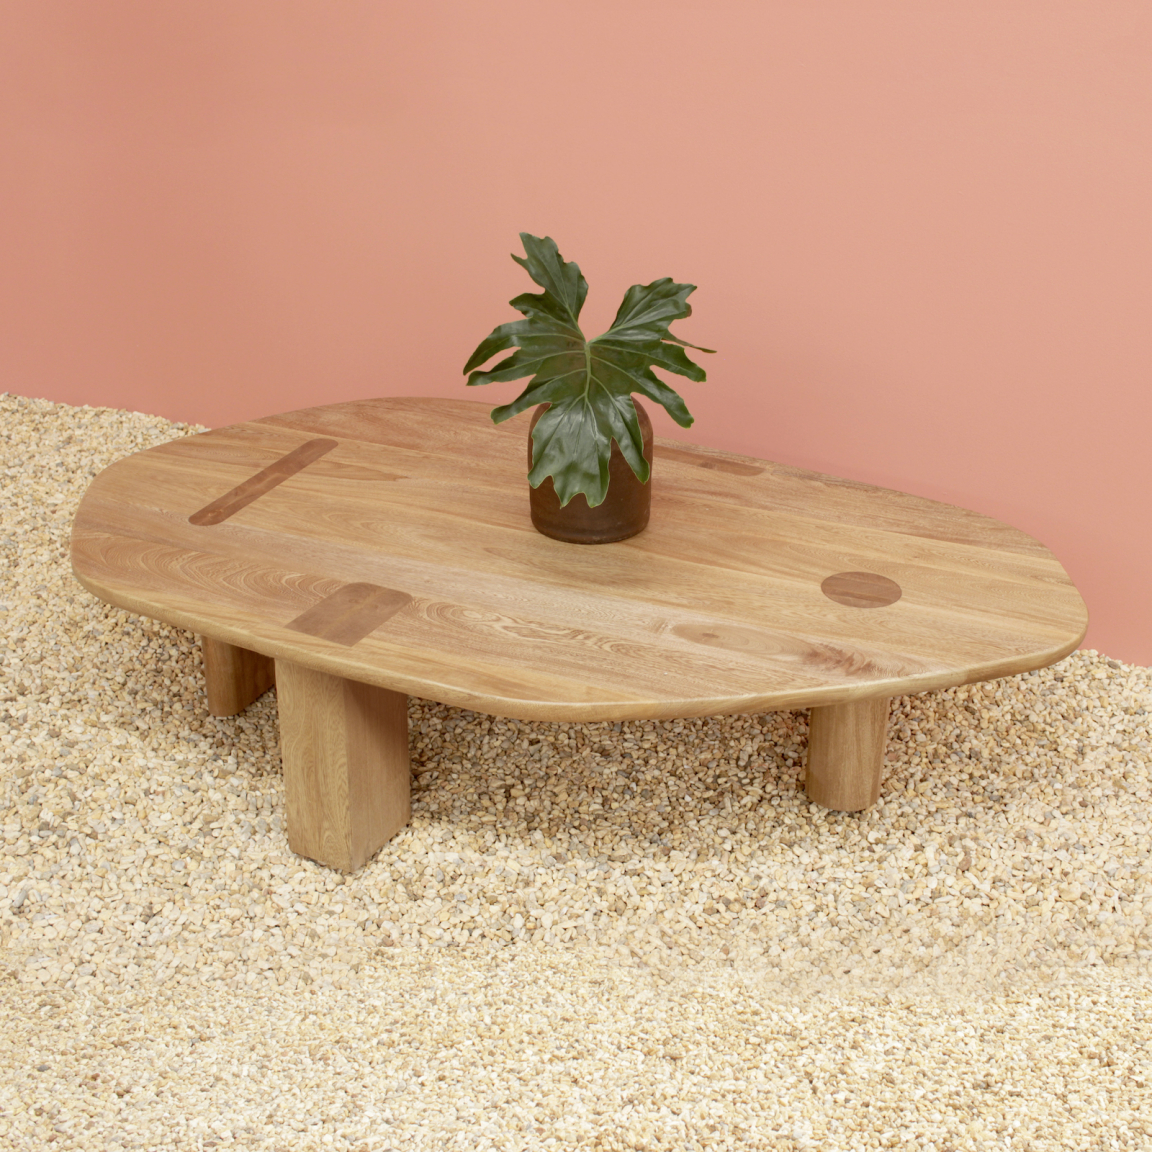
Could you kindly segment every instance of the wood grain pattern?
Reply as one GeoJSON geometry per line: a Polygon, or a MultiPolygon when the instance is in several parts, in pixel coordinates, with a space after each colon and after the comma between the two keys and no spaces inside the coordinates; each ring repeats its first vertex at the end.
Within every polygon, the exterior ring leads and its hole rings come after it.
{"type": "Polygon", "coordinates": [[[657,449],[657,455],[660,460],[675,461],[706,469],[716,470],[738,476],[755,476],[764,472],[764,466],[729,458],[722,454],[694,448],[675,448],[667,446],[662,446],[657,449]]]}
{"type": "Polygon", "coordinates": [[[410,772],[406,696],[280,661],[275,662],[289,845],[294,852],[343,871],[355,871],[407,823],[410,817],[410,772]]]}
{"type": "Polygon", "coordinates": [[[73,531],[72,567],[83,584],[107,601],[312,670],[472,709],[527,719],[590,720],[683,716],[831,705],[1008,675],[1053,663],[1077,647],[1087,623],[1083,602],[1057,560],[1032,537],[979,514],[897,492],[657,439],[651,523],[643,533],[623,542],[586,548],[550,540],[531,528],[523,463],[528,418],[493,427],[484,404],[463,401],[388,398],[289,413],[179,440],[118,462],[95,479],[81,504],[73,531]],[[347,585],[396,590],[412,599],[359,639],[290,626],[347,585]],[[215,492],[231,490],[318,438],[337,445],[210,528],[188,524],[215,492]],[[900,586],[900,600],[873,610],[835,603],[821,589],[827,578],[849,572],[871,572],[900,586]]]}
{"type": "Polygon", "coordinates": [[[345,584],[287,624],[287,628],[349,647],[357,643],[412,601],[408,593],[363,582],[345,584]]]}
{"type": "Polygon", "coordinates": [[[267,691],[275,682],[274,661],[255,652],[205,636],[200,638],[209,714],[216,716],[230,716],[238,714],[267,691]]]}
{"type": "Polygon", "coordinates": [[[885,607],[898,601],[903,593],[899,584],[889,578],[870,572],[841,572],[828,577],[820,584],[823,594],[837,603],[852,607],[865,608],[885,607]]]}
{"type": "Polygon", "coordinates": [[[189,523],[198,526],[209,526],[219,524],[337,446],[337,441],[325,439],[313,439],[288,453],[224,495],[189,516],[189,523]]]}
{"type": "Polygon", "coordinates": [[[806,793],[812,801],[830,809],[842,811],[861,811],[874,804],[880,793],[890,699],[874,697],[844,704],[811,709],[805,776],[806,793]]]}

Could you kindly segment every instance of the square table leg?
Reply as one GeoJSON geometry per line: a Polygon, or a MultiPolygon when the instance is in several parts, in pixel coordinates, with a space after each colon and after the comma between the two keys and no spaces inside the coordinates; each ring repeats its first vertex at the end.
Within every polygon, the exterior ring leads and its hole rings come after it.
{"type": "Polygon", "coordinates": [[[292,851],[343,871],[355,871],[410,820],[410,776],[406,695],[319,672],[282,660],[275,661],[281,747],[285,784],[288,841],[292,851]]]}
{"type": "Polygon", "coordinates": [[[274,661],[255,652],[202,635],[200,639],[209,713],[214,716],[232,716],[242,711],[271,687],[275,680],[274,661]]]}
{"type": "Polygon", "coordinates": [[[806,771],[806,793],[811,800],[827,808],[842,811],[859,811],[870,807],[879,796],[886,741],[890,698],[880,697],[811,709],[806,771]]]}

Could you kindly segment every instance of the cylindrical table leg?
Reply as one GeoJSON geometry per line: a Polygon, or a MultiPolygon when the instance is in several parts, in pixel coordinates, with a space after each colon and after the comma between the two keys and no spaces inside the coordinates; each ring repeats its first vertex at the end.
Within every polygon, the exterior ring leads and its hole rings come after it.
{"type": "Polygon", "coordinates": [[[285,783],[288,844],[294,852],[343,871],[355,871],[410,820],[410,776],[406,695],[311,670],[283,660],[275,661],[281,746],[285,783]]]}
{"type": "Polygon", "coordinates": [[[860,811],[874,804],[879,795],[886,739],[889,698],[880,697],[811,709],[806,772],[806,793],[811,800],[827,808],[843,811],[860,811]]]}
{"type": "Polygon", "coordinates": [[[214,716],[230,716],[239,713],[271,687],[274,682],[274,660],[255,652],[205,636],[200,636],[202,657],[209,712],[214,716]]]}

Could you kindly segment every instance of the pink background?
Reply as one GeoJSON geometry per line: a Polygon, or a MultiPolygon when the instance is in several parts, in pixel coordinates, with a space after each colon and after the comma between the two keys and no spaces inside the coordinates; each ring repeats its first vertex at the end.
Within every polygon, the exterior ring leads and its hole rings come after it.
{"type": "Polygon", "coordinates": [[[662,419],[658,432],[923,494],[990,513],[1037,536],[1062,559],[1093,613],[1087,644],[1129,661],[1152,665],[1152,10],[1145,1],[979,0],[617,0],[387,3],[382,0],[0,1],[0,389],[74,403],[115,405],[213,425],[324,401],[372,395],[431,394],[505,402],[518,385],[464,392],[460,367],[479,339],[511,313],[504,301],[531,285],[508,257],[520,229],[553,236],[590,279],[589,330],[605,327],[628,284],[667,275],[701,285],[680,335],[718,349],[705,384],[677,383],[698,421],[686,434],[662,419]]]}

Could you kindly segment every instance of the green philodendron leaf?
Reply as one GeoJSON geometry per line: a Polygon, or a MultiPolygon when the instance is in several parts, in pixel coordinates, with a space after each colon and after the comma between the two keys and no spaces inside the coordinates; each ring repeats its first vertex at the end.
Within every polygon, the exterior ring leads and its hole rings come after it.
{"type": "Polygon", "coordinates": [[[667,278],[629,288],[610,330],[588,342],[578,323],[588,286],[576,263],[564,262],[553,240],[520,233],[526,257],[512,256],[544,291],[519,295],[509,303],[526,318],[498,326],[478,347],[464,367],[469,386],[533,377],[517,399],[492,411],[496,424],[541,403],[550,405],[533,428],[533,463],[527,479],[536,488],[551,475],[562,506],[582,491],[590,507],[602,503],[607,493],[613,439],[641,483],[649,480],[650,468],[643,456],[641,431],[631,395],[636,392],[663,406],[677,423],[686,428],[694,422],[681,397],[651,371],[656,367],[703,383],[706,373],[685,354],[685,347],[711,353],[670,335],[669,323],[692,314],[686,299],[696,288],[667,278]],[[515,347],[517,351],[485,372],[479,369],[496,354],[515,347]]]}

